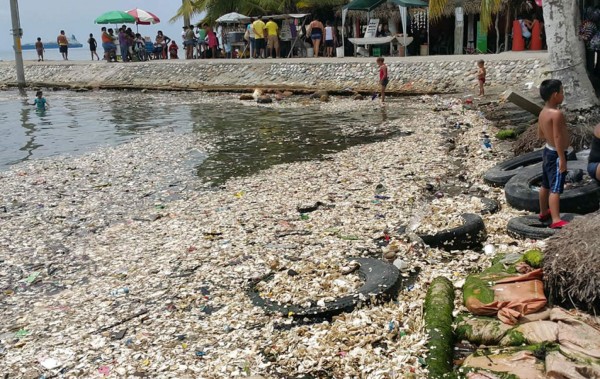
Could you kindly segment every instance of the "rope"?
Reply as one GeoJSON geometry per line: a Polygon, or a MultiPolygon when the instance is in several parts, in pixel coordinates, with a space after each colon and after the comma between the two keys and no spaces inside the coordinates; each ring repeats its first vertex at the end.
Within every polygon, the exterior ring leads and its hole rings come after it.
{"type": "Polygon", "coordinates": [[[553,70],[544,71],[542,74],[549,74],[555,72],[566,70],[577,66],[584,63],[584,61],[582,60],[569,66],[553,70]]]}

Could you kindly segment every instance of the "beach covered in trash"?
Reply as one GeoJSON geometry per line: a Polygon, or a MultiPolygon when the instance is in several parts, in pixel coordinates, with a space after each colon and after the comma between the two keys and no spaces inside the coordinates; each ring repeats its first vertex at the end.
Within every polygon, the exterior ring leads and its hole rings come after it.
{"type": "MultiPolygon", "coordinates": [[[[197,176],[186,163],[192,153],[210,154],[212,146],[200,133],[175,133],[166,128],[115,147],[104,148],[79,157],[62,157],[23,163],[1,173],[2,189],[0,196],[0,371],[12,377],[66,376],[79,377],[225,377],[259,375],[266,377],[424,377],[426,348],[422,317],[423,299],[430,280],[443,274],[460,288],[466,275],[488,265],[495,251],[514,252],[530,246],[531,242],[515,240],[506,234],[506,223],[521,212],[505,207],[495,214],[483,214],[489,248],[460,251],[429,248],[413,235],[453,227],[461,213],[480,213],[480,196],[504,203],[503,190],[483,184],[482,173],[509,155],[481,148],[481,133],[492,128],[476,111],[463,109],[463,99],[422,96],[414,99],[416,111],[411,115],[385,122],[385,128],[401,133],[386,140],[352,147],[319,160],[277,165],[251,176],[234,178],[214,187],[197,176]],[[247,292],[254,282],[262,298],[293,303],[300,307],[353,292],[362,280],[348,267],[353,257],[384,259],[399,268],[407,283],[386,302],[359,301],[355,310],[328,317],[315,318],[269,313],[252,302],[247,292]]],[[[376,102],[334,98],[321,105],[322,111],[374,107],[376,102]]],[[[384,110],[389,113],[402,111],[392,100],[384,110]]]]}

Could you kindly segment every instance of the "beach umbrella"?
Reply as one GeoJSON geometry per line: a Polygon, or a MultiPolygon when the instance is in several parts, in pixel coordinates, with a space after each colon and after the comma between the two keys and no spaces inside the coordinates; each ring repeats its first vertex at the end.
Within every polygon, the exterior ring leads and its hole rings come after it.
{"type": "Polygon", "coordinates": [[[95,19],[95,23],[100,24],[116,24],[131,23],[135,23],[136,21],[135,17],[123,11],[110,11],[103,14],[95,19]]]}
{"type": "Polygon", "coordinates": [[[135,23],[141,25],[147,25],[160,23],[160,19],[153,13],[137,8],[129,10],[125,12],[135,18],[135,23]]]}
{"type": "Polygon", "coordinates": [[[249,17],[239,13],[235,12],[231,12],[224,15],[218,18],[216,21],[222,23],[235,23],[240,21],[241,20],[245,19],[249,19],[249,17]]]}

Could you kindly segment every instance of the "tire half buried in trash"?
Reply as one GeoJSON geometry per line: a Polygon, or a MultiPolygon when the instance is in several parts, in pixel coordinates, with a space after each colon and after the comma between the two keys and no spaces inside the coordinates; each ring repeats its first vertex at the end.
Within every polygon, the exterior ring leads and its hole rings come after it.
{"type": "MultiPolygon", "coordinates": [[[[540,149],[508,159],[489,169],[483,176],[484,181],[488,184],[496,186],[503,186],[514,176],[522,172],[523,168],[542,162],[542,157],[543,149],[540,149]]],[[[569,149],[567,153],[567,160],[575,160],[577,157],[573,150],[569,149]]]]}
{"type": "MultiPolygon", "coordinates": [[[[538,240],[548,238],[557,233],[561,229],[551,229],[549,226],[551,221],[545,222],[540,221],[537,215],[529,215],[525,216],[515,217],[510,219],[507,225],[507,231],[509,235],[515,238],[528,238],[538,240]]],[[[575,215],[570,213],[561,214],[561,219],[569,222],[574,219],[575,215]]]]}
{"type": "Polygon", "coordinates": [[[424,242],[431,247],[447,250],[460,250],[476,248],[481,246],[482,242],[486,237],[485,226],[483,220],[479,215],[470,213],[465,213],[460,216],[464,222],[462,225],[451,229],[441,231],[431,235],[418,235],[424,242]]]}
{"type": "Polygon", "coordinates": [[[364,284],[353,293],[349,295],[338,298],[332,301],[326,302],[324,306],[318,306],[316,301],[311,301],[311,307],[302,307],[297,305],[278,303],[261,297],[255,286],[262,280],[269,280],[272,276],[272,274],[251,283],[248,294],[254,305],[262,307],[269,313],[277,313],[285,316],[300,317],[329,317],[344,312],[349,312],[353,310],[359,302],[365,303],[369,303],[373,297],[378,298],[398,290],[401,282],[401,278],[399,270],[395,266],[374,258],[348,258],[349,261],[355,261],[359,263],[358,275],[364,280],[364,284]]]}
{"type": "MultiPolygon", "coordinates": [[[[537,164],[525,169],[520,173],[509,180],[504,189],[506,199],[508,204],[517,209],[539,213],[539,186],[541,185],[542,169],[541,164],[537,164]]],[[[600,187],[594,180],[588,184],[567,189],[560,195],[560,211],[568,213],[586,214],[594,212],[600,208],[600,187]]],[[[586,167],[588,162],[578,160],[569,162],[567,166],[569,170],[578,169],[584,169],[584,178],[589,178],[586,167]]]]}

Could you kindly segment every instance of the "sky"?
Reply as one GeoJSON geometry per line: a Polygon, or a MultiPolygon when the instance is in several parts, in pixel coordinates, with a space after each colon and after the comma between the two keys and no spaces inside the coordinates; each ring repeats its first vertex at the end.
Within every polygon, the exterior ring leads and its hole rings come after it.
{"type": "MultiPolygon", "coordinates": [[[[48,0],[18,0],[21,26],[23,32],[22,43],[35,42],[37,37],[41,37],[43,41],[55,41],[60,31],[64,30],[69,37],[73,33],[79,42],[85,43],[90,32],[99,37],[101,25],[94,24],[94,19],[105,12],[113,10],[128,10],[134,8],[139,8],[152,12],[160,18],[161,22],[155,25],[139,25],[139,32],[144,36],[148,35],[154,38],[158,30],[162,30],[164,34],[172,38],[180,36],[184,20],[179,20],[175,23],[170,23],[169,19],[174,16],[181,4],[180,0],[48,0]]],[[[12,26],[9,0],[0,0],[0,50],[12,50],[13,42],[11,32],[12,26]]],[[[135,25],[131,26],[135,32],[135,25]]],[[[192,19],[192,22],[200,20],[192,19]]]]}

